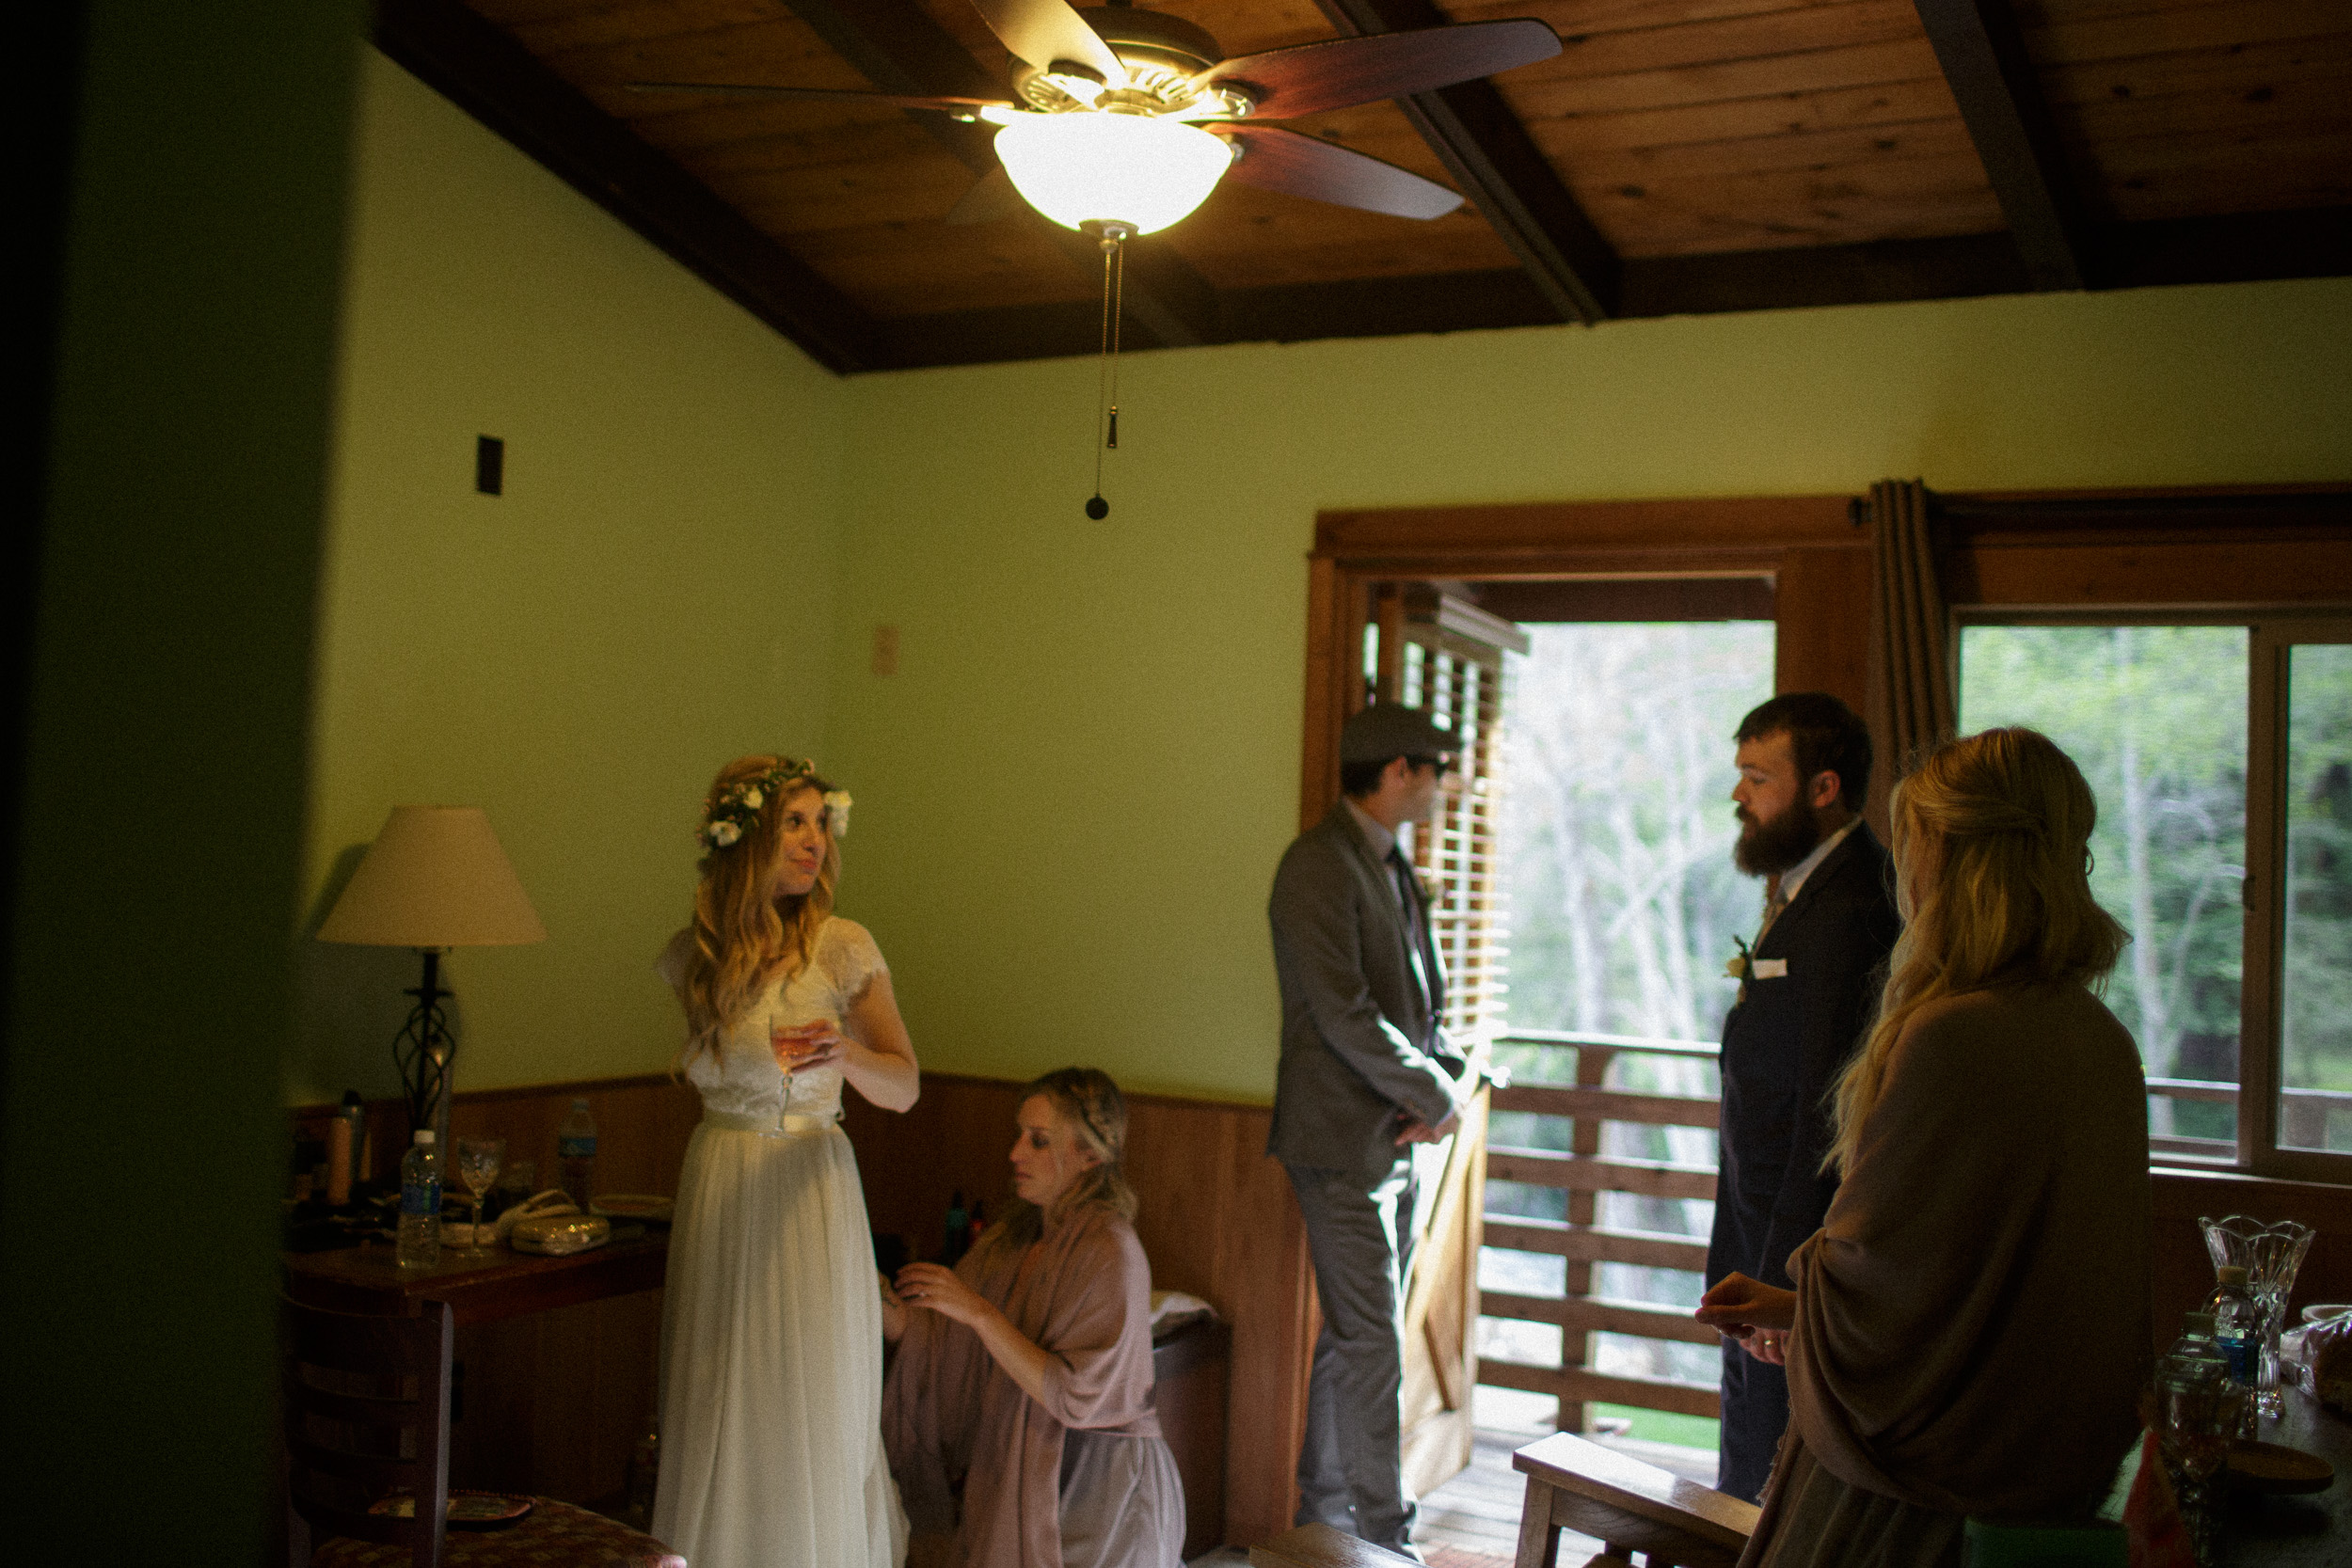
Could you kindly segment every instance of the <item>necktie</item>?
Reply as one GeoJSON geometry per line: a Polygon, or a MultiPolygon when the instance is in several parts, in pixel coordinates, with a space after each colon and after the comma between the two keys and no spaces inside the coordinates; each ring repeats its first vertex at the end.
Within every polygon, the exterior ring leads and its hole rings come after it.
{"type": "Polygon", "coordinates": [[[1421,903],[1411,868],[1399,847],[1392,846],[1387,859],[1400,901],[1406,951],[1411,970],[1419,983],[1424,1005],[1433,1008],[1434,999],[1425,963],[1425,943],[1421,903]]]}
{"type": "Polygon", "coordinates": [[[1769,879],[1762,921],[1756,939],[1756,945],[1760,945],[1774,922],[1787,907],[1788,901],[1783,896],[1781,878],[1776,874],[1769,879]]]}

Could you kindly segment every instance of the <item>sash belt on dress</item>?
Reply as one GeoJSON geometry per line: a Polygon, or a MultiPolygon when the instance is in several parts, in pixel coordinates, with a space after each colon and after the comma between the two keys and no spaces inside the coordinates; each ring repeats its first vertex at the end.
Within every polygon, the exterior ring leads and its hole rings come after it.
{"type": "Polygon", "coordinates": [[[777,1118],[742,1114],[727,1113],[706,1109],[703,1118],[705,1124],[727,1130],[747,1132],[771,1136],[802,1136],[820,1133],[833,1128],[838,1119],[834,1117],[791,1113],[777,1118]]]}

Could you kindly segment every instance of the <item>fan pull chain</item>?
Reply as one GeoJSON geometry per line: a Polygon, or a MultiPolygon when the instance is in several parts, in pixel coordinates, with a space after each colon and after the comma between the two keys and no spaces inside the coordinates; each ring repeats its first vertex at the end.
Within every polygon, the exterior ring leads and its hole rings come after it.
{"type": "MultiPolygon", "coordinates": [[[[1102,494],[1103,452],[1118,449],[1118,365],[1123,308],[1123,233],[1120,227],[1104,224],[1097,234],[1104,256],[1104,305],[1099,359],[1095,491],[1084,507],[1088,517],[1099,520],[1108,515],[1109,504],[1102,494]]],[[[1097,232],[1096,226],[1089,224],[1088,231],[1097,232]]]]}
{"type": "Polygon", "coordinates": [[[1119,391],[1119,371],[1121,329],[1123,318],[1123,240],[1115,239],[1112,260],[1112,283],[1113,294],[1110,318],[1109,396],[1106,446],[1113,451],[1118,448],[1119,391]]]}

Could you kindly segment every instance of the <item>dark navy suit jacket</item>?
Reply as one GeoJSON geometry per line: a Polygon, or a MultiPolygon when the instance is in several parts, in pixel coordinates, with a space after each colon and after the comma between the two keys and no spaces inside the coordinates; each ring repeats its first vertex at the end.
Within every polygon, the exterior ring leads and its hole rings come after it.
{"type": "Polygon", "coordinates": [[[1788,1289],[1787,1259],[1820,1224],[1837,1183],[1819,1169],[1831,1140],[1829,1093],[1875,1014],[1886,959],[1900,927],[1892,900],[1890,858],[1865,823],[1857,827],[1821,861],[1759,942],[1753,957],[1786,963],[1785,975],[1752,979],[1726,1020],[1722,1053],[1722,1144],[1714,1221],[1705,1274],[1708,1287],[1734,1271],[1788,1289]]]}

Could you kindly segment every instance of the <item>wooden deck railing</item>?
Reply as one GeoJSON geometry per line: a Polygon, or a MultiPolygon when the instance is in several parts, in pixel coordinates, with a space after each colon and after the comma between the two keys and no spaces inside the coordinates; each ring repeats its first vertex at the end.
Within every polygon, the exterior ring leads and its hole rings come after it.
{"type": "Polygon", "coordinates": [[[1590,1335],[1600,1333],[1714,1346],[1717,1334],[1691,1320],[1688,1308],[1603,1297],[1593,1292],[1595,1264],[1611,1262],[1699,1273],[1705,1266],[1704,1238],[1603,1227],[1597,1223],[1600,1194],[1615,1192],[1655,1198],[1712,1200],[1716,1188],[1714,1167],[1603,1154],[1602,1124],[1612,1122],[1715,1129],[1719,1124],[1718,1099],[1647,1093],[1608,1085],[1609,1069],[1619,1057],[1634,1053],[1714,1061],[1719,1049],[1710,1043],[1514,1029],[1497,1042],[1560,1049],[1575,1053],[1574,1084],[1520,1082],[1493,1092],[1492,1110],[1571,1118],[1568,1151],[1489,1145],[1486,1179],[1565,1190],[1565,1220],[1554,1221],[1487,1212],[1485,1245],[1561,1257],[1565,1287],[1559,1297],[1482,1291],[1483,1315],[1557,1325],[1563,1334],[1557,1367],[1482,1357],[1479,1377],[1486,1385],[1552,1395],[1561,1401],[1560,1429],[1581,1431],[1587,1401],[1708,1417],[1719,1414],[1715,1384],[1606,1373],[1592,1370],[1590,1335]]]}
{"type": "MultiPolygon", "coordinates": [[[[1720,1412],[1715,1384],[1604,1373],[1592,1369],[1590,1335],[1599,1333],[1709,1346],[1719,1343],[1714,1332],[1692,1321],[1685,1307],[1610,1298],[1594,1293],[1594,1265],[1606,1262],[1701,1273],[1707,1250],[1704,1239],[1598,1225],[1599,1195],[1612,1192],[1661,1199],[1714,1199],[1716,1175],[1712,1164],[1678,1164],[1603,1154],[1602,1125],[1611,1122],[1717,1129],[1718,1099],[1646,1093],[1607,1084],[1612,1064],[1628,1055],[1660,1055],[1714,1062],[1720,1050],[1712,1043],[1513,1029],[1498,1037],[1497,1045],[1540,1046],[1575,1053],[1574,1082],[1519,1082],[1493,1092],[1491,1110],[1570,1118],[1570,1148],[1565,1151],[1489,1143],[1486,1179],[1562,1190],[1567,1194],[1565,1221],[1490,1212],[1485,1216],[1484,1245],[1562,1258],[1565,1288],[1558,1297],[1485,1290],[1480,1298],[1482,1315],[1558,1326],[1563,1331],[1560,1362],[1554,1367],[1482,1356],[1478,1376],[1483,1384],[1551,1395],[1561,1400],[1560,1430],[1581,1431],[1587,1401],[1714,1418],[1720,1412]]],[[[2352,1107],[2352,1091],[2282,1090],[2286,1125],[2307,1129],[2303,1142],[2323,1143],[2328,1112],[2352,1107]]],[[[2151,1098],[2235,1105],[2240,1092],[2233,1085],[2151,1077],[2151,1098]]],[[[2153,1153],[2231,1156],[2235,1146],[2226,1141],[2158,1135],[2151,1139],[2153,1153]]]]}
{"type": "MultiPolygon", "coordinates": [[[[2328,1148],[2329,1112],[2352,1110],[2352,1091],[2288,1087],[2281,1089],[2280,1140],[2290,1148],[2328,1148]]],[[[2221,1103],[2235,1109],[2240,1097],[2239,1087],[2233,1084],[2151,1077],[2146,1082],[2150,1097],[2194,1103],[2221,1103]]],[[[2151,1133],[2152,1153],[2232,1160],[2236,1153],[2235,1138],[2213,1139],[2151,1133]]]]}

